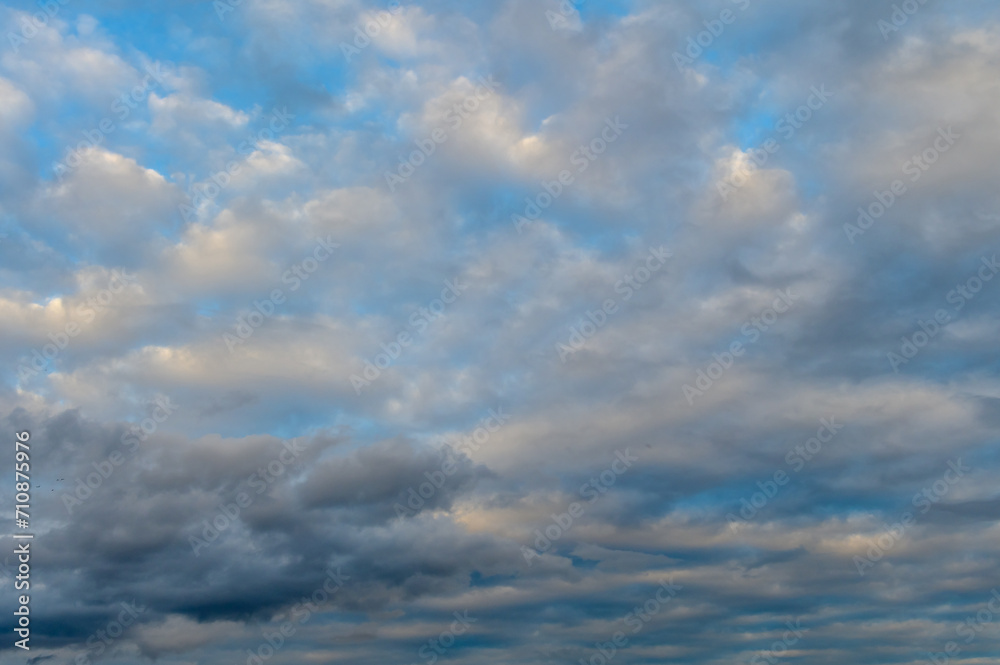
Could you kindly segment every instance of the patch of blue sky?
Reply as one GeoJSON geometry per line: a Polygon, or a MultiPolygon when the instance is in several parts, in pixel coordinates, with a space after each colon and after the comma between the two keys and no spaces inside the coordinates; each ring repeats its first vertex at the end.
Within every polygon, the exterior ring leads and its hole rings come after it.
{"type": "Polygon", "coordinates": [[[93,252],[83,248],[78,244],[71,241],[63,230],[50,223],[45,225],[33,225],[29,228],[24,228],[18,223],[14,228],[33,240],[41,242],[59,255],[62,260],[76,266],[88,264],[100,264],[100,262],[93,259],[93,252]]]}
{"type": "Polygon", "coordinates": [[[496,575],[484,576],[479,570],[473,570],[470,574],[469,587],[492,587],[511,584],[510,583],[516,581],[517,577],[514,575],[496,575]]]}
{"type": "Polygon", "coordinates": [[[570,555],[570,559],[572,563],[572,567],[583,570],[591,570],[596,569],[601,560],[587,559],[574,555],[570,555]]]}
{"type": "Polygon", "coordinates": [[[624,17],[633,13],[632,8],[636,3],[632,0],[583,0],[574,4],[580,14],[582,21],[594,20],[595,18],[611,16],[614,17],[624,17]]]}
{"type": "Polygon", "coordinates": [[[747,110],[747,113],[735,120],[733,130],[740,148],[745,151],[751,148],[760,148],[762,143],[771,138],[781,141],[775,130],[775,126],[780,118],[778,110],[771,109],[757,105],[747,110]]]}
{"type": "Polygon", "coordinates": [[[795,183],[798,190],[803,199],[810,200],[814,200],[824,195],[828,192],[828,185],[824,183],[820,175],[812,175],[797,168],[794,172],[795,183]]]}
{"type": "Polygon", "coordinates": [[[223,304],[221,301],[212,299],[203,299],[192,302],[192,304],[197,315],[212,318],[221,312],[223,308],[223,304]]]}
{"type": "Polygon", "coordinates": [[[166,6],[132,4],[127,12],[110,12],[99,6],[108,3],[80,0],[74,0],[63,7],[63,19],[69,21],[79,34],[81,16],[100,15],[98,31],[114,36],[117,43],[142,44],[144,53],[154,60],[183,61],[186,50],[195,37],[202,39],[205,32],[221,33],[215,26],[219,24],[209,2],[176,2],[166,6]]]}
{"type": "MultiPolygon", "coordinates": [[[[192,434],[196,436],[216,433],[222,436],[237,438],[261,434],[266,434],[281,439],[312,436],[320,432],[343,424],[342,411],[330,405],[319,405],[305,406],[300,400],[293,403],[272,404],[268,405],[257,402],[228,412],[217,418],[205,418],[202,426],[193,428],[192,434]]],[[[350,425],[359,436],[369,440],[380,437],[375,432],[385,429],[367,419],[353,417],[350,425]],[[376,435],[373,437],[363,437],[366,432],[376,435]]],[[[220,346],[224,353],[226,347],[220,346]]]]}

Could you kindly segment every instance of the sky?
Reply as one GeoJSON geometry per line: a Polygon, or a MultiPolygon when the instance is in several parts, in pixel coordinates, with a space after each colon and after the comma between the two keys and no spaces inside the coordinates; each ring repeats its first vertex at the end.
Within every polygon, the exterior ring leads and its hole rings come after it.
{"type": "Polygon", "coordinates": [[[1,539],[3,664],[219,665],[841,664],[994,663],[1000,650],[1000,359],[1000,263],[1000,14],[994,1],[598,0],[172,0],[54,0],[0,3],[0,428],[10,445],[25,436],[30,447],[30,590],[17,590],[16,483],[0,483],[8,521],[1,539]],[[30,650],[21,649],[14,613],[30,594],[30,650]]]}

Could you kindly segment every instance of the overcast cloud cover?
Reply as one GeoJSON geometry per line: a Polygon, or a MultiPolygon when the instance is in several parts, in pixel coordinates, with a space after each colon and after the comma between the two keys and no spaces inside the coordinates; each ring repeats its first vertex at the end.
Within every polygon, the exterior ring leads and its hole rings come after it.
{"type": "MultiPolygon", "coordinates": [[[[1000,23],[996,1],[782,0],[429,0],[395,3],[352,0],[57,0],[0,4],[0,419],[7,442],[28,429],[32,446],[32,651],[14,648],[13,521],[3,540],[2,663],[177,665],[673,663],[932,663],[994,663],[1000,648],[1000,387],[997,348],[1000,295],[1000,23]]],[[[2,483],[0,496],[13,514],[14,483],[2,483]]]]}

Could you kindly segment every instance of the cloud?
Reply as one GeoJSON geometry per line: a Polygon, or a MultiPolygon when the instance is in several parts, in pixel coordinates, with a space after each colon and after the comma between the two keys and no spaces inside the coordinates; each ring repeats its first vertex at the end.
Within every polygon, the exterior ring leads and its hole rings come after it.
{"type": "MultiPolygon", "coordinates": [[[[29,42],[0,56],[0,318],[0,420],[7,431],[31,431],[33,558],[33,635],[56,659],[99,658],[88,642],[134,600],[147,608],[104,655],[126,662],[221,665],[274,649],[273,662],[414,662],[427,652],[456,663],[598,662],[619,630],[618,660],[715,663],[762,660],[794,625],[804,631],[782,656],[815,662],[910,663],[944,651],[962,623],[988,608],[996,572],[998,382],[995,378],[997,165],[996,11],[982,0],[946,9],[927,3],[887,36],[878,27],[894,10],[872,4],[605,2],[404,3],[401,7],[341,0],[246,0],[220,16],[211,2],[176,2],[168,10],[103,0],[82,13],[68,3],[29,42]],[[432,651],[458,612],[476,618],[443,654],[432,651]],[[668,604],[645,610],[668,579],[681,586],[668,604]],[[820,109],[799,112],[818,88],[831,93],[820,109]],[[700,40],[702,53],[681,68],[674,57],[700,40]],[[386,22],[363,48],[353,41],[380,17],[386,22]],[[322,590],[332,574],[347,576],[334,595],[322,590]],[[486,431],[491,408],[510,420],[486,431]],[[654,271],[649,257],[668,249],[670,259],[654,271]],[[86,143],[106,117],[116,128],[86,143]],[[621,474],[617,454],[639,459],[621,474]]],[[[961,647],[963,661],[990,656],[986,629],[961,647]]],[[[24,12],[5,10],[3,24],[19,31],[24,12]]]]}

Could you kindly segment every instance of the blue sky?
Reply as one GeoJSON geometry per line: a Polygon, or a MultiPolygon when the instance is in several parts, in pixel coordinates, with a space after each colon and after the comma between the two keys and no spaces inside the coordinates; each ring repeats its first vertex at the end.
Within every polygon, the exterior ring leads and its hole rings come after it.
{"type": "MultiPolygon", "coordinates": [[[[880,2],[801,3],[790,0],[400,2],[313,0],[176,1],[163,6],[108,0],[0,4],[0,414],[6,433],[31,432],[35,545],[31,653],[3,641],[2,662],[198,665],[336,663],[634,664],[823,663],[985,663],[997,653],[998,440],[1000,388],[997,378],[1000,104],[997,6],[982,0],[950,5],[880,2]],[[128,602],[142,608],[125,626],[116,624],[128,602]]],[[[0,582],[13,593],[12,557],[0,553],[0,582]]]]}

